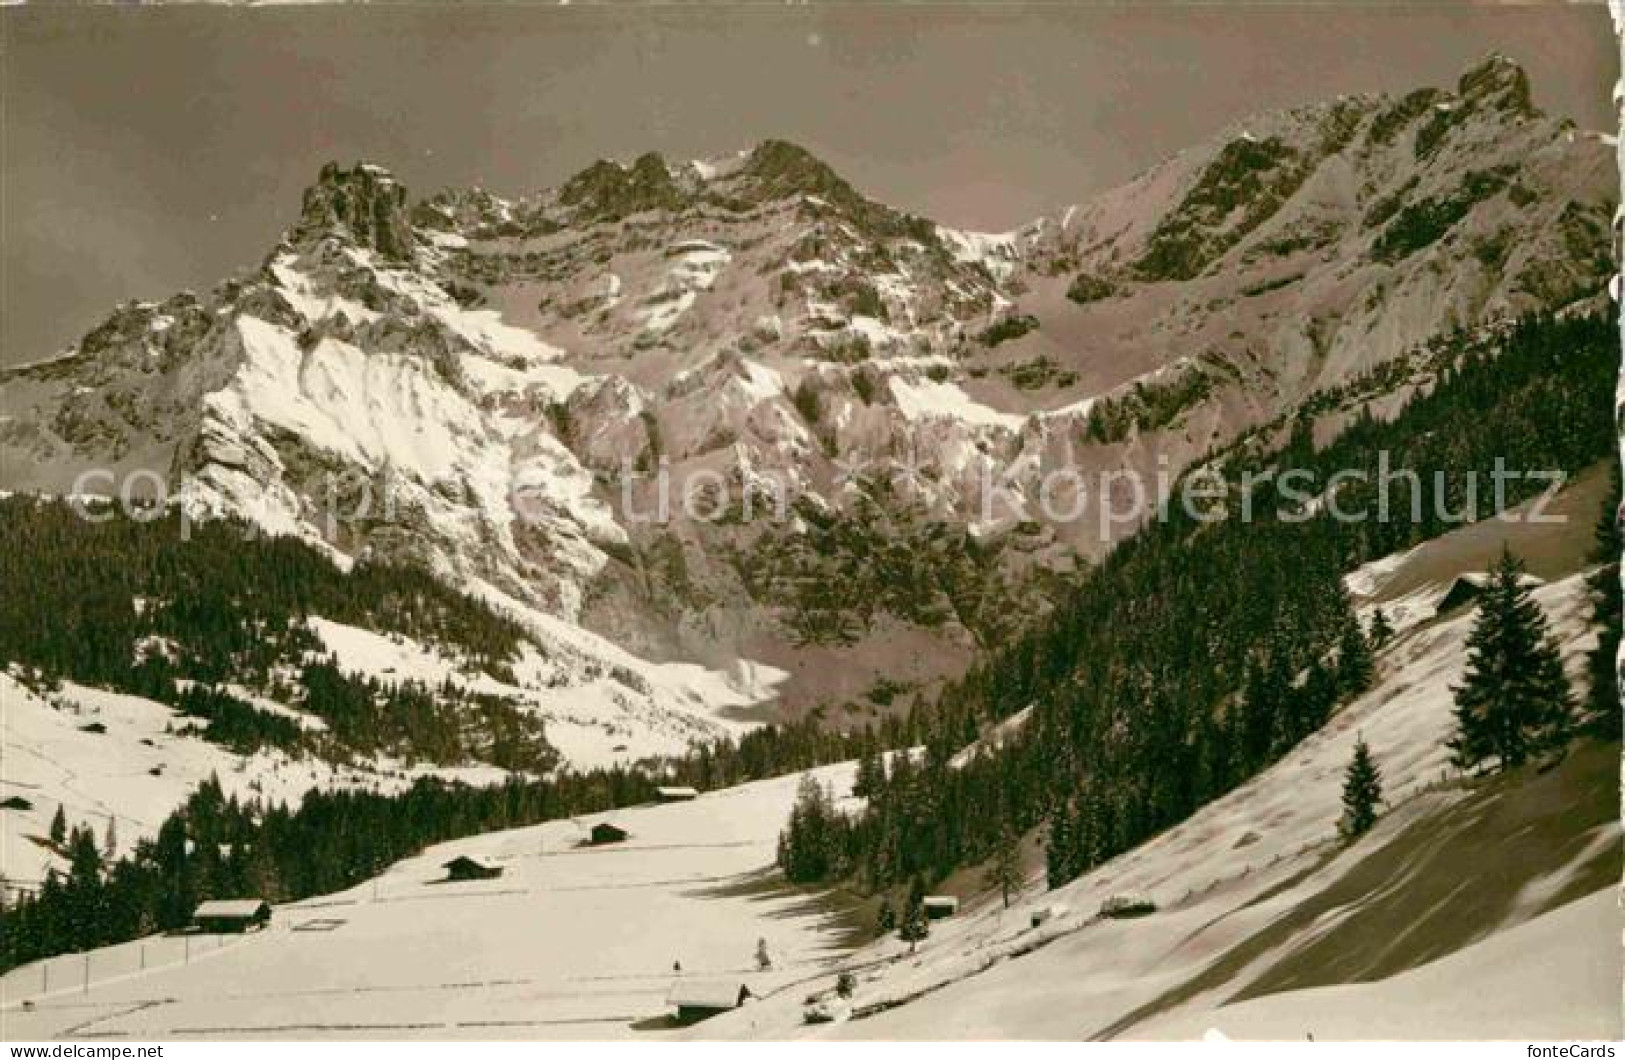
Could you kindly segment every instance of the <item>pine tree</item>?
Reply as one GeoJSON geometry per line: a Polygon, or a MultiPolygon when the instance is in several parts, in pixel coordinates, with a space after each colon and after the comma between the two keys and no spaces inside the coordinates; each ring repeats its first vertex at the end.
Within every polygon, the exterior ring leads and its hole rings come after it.
{"type": "Polygon", "coordinates": [[[889,900],[884,900],[881,905],[876,916],[876,934],[882,936],[888,934],[898,926],[895,912],[889,900]]]}
{"type": "Polygon", "coordinates": [[[1019,837],[1007,824],[1002,830],[991,861],[984,878],[984,885],[999,890],[1004,908],[1008,909],[1013,895],[1021,890],[1024,881],[1021,869],[1019,837]]]}
{"type": "Polygon", "coordinates": [[[1593,603],[1593,623],[1598,629],[1598,643],[1588,657],[1589,689],[1585,729],[1598,738],[1617,740],[1621,738],[1622,720],[1618,660],[1622,626],[1621,555],[1625,542],[1622,538],[1620,518],[1622,493],[1620,466],[1614,464],[1609,499],[1598,521],[1592,558],[1602,566],[1587,580],[1593,603]]]}
{"type": "Polygon", "coordinates": [[[853,795],[861,797],[874,797],[884,790],[886,779],[885,767],[880,752],[876,750],[860,757],[853,789],[853,795]]]}
{"type": "Polygon", "coordinates": [[[115,816],[109,815],[105,832],[102,849],[104,860],[109,863],[113,861],[117,854],[118,843],[115,816]]]}
{"type": "Polygon", "coordinates": [[[68,911],[68,930],[75,949],[87,949],[101,944],[106,926],[107,895],[102,885],[102,862],[92,830],[88,827],[75,827],[69,835],[67,854],[70,865],[66,886],[66,907],[68,911]]]}
{"type": "Polygon", "coordinates": [[[1290,688],[1281,655],[1273,651],[1261,658],[1256,655],[1249,661],[1240,714],[1243,761],[1247,763],[1248,772],[1267,761],[1281,723],[1279,715],[1284,711],[1290,688]]]}
{"type": "Polygon", "coordinates": [[[1346,772],[1342,798],[1344,813],[1338,829],[1344,837],[1351,840],[1364,834],[1374,825],[1382,797],[1381,774],[1364,739],[1359,737],[1346,772]]]}
{"type": "Polygon", "coordinates": [[[835,808],[829,792],[809,773],[802,776],[789,822],[779,838],[777,860],[787,878],[793,882],[814,882],[827,878],[840,868],[842,838],[847,822],[835,808]]]}
{"type": "Polygon", "coordinates": [[[67,836],[67,824],[63,805],[59,804],[49,827],[49,839],[52,845],[60,848],[67,836]]]}
{"type": "Polygon", "coordinates": [[[1046,847],[1046,877],[1048,886],[1052,889],[1063,885],[1077,875],[1072,807],[1065,803],[1053,809],[1050,817],[1046,847]]]}
{"type": "Polygon", "coordinates": [[[1303,686],[1297,693],[1301,704],[1298,713],[1300,723],[1299,740],[1316,731],[1325,725],[1337,703],[1338,694],[1336,674],[1318,659],[1313,659],[1310,664],[1303,686]]]}
{"type": "Polygon", "coordinates": [[[916,951],[918,942],[929,936],[929,924],[924,905],[925,890],[923,881],[919,877],[915,877],[912,882],[908,899],[899,929],[899,938],[909,943],[911,955],[916,951]]]}
{"type": "Polygon", "coordinates": [[[1383,609],[1378,607],[1372,616],[1369,633],[1369,640],[1372,648],[1379,651],[1392,640],[1395,632],[1383,609]]]}
{"type": "Polygon", "coordinates": [[[1500,770],[1516,768],[1534,754],[1563,745],[1572,727],[1573,700],[1556,646],[1549,634],[1545,614],[1522,580],[1523,566],[1509,551],[1504,553],[1480,595],[1478,610],[1467,641],[1468,659],[1464,682],[1454,689],[1456,732],[1448,743],[1458,768],[1474,768],[1492,757],[1500,770]]]}
{"type": "Polygon", "coordinates": [[[1374,668],[1370,645],[1357,622],[1352,620],[1345,626],[1339,641],[1337,675],[1340,692],[1346,696],[1356,696],[1370,688],[1374,675],[1374,668]]]}

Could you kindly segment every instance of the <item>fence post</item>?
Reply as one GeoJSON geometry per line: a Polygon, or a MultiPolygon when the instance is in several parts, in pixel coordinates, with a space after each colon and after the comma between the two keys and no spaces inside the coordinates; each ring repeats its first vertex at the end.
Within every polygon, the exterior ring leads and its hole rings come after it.
{"type": "Polygon", "coordinates": [[[88,995],[90,984],[90,970],[91,954],[88,950],[85,954],[83,976],[83,993],[88,995]]]}

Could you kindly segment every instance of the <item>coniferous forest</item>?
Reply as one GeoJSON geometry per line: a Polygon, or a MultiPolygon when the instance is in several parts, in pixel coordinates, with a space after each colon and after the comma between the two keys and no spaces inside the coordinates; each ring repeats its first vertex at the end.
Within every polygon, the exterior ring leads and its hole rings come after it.
{"type": "MultiPolygon", "coordinates": [[[[943,694],[930,713],[923,756],[893,755],[888,772],[877,757],[861,767],[868,809],[856,818],[798,807],[781,844],[781,865],[792,880],[854,877],[873,888],[930,878],[991,858],[1006,832],[1046,828],[1049,882],[1058,886],[1177,822],[1270,764],[1371,681],[1370,645],[1351,613],[1341,575],[1359,565],[1456,527],[1476,475],[1480,519],[1492,514],[1489,479],[1495,467],[1576,473],[1611,455],[1614,438],[1611,399],[1618,335],[1610,319],[1540,317],[1482,339],[1458,334],[1427,353],[1434,385],[1419,388],[1396,416],[1383,421],[1357,405],[1347,430],[1319,449],[1304,419],[1240,441],[1208,462],[1225,480],[1227,519],[1193,520],[1177,505],[1111,554],[1042,626],[993,654],[943,694]],[[1364,471],[1337,495],[1339,511],[1369,513],[1363,521],[1343,521],[1281,492],[1284,471],[1295,467],[1324,484],[1335,470],[1364,471]],[[1029,710],[1018,737],[966,761],[952,762],[985,726],[1029,710]],[[1378,460],[1386,452],[1388,467],[1416,472],[1391,488],[1387,522],[1377,519],[1378,460]],[[1248,474],[1273,466],[1283,472],[1243,492],[1248,474]],[[1245,502],[1254,519],[1238,518],[1245,502]]],[[[1600,575],[1593,583],[1604,641],[1618,633],[1618,583],[1600,575]]],[[[1550,486],[1544,477],[1508,480],[1501,502],[1510,508],[1550,486]]],[[[1606,727],[1618,704],[1592,699],[1589,725],[1606,727]]]]}
{"type": "Polygon", "coordinates": [[[0,578],[8,585],[30,585],[33,591],[0,598],[0,654],[47,684],[66,679],[156,699],[206,723],[200,734],[243,754],[268,746],[340,757],[386,750],[444,764],[478,759],[521,769],[546,769],[555,758],[536,722],[508,703],[490,699],[478,703],[454,688],[428,689],[410,682],[386,684],[339,671],[306,621],[312,615],[410,637],[451,650],[471,668],[503,676],[524,635],[519,625],[414,567],[363,563],[343,572],[323,553],[296,538],[267,538],[234,519],[186,525],[173,509],[125,515],[95,502],[84,512],[65,502],[20,495],[0,499],[0,578]],[[328,723],[328,734],[305,733],[286,716],[268,713],[217,686],[226,681],[297,705],[328,723]],[[457,717],[468,708],[486,712],[512,736],[499,746],[471,746],[457,717]]]}

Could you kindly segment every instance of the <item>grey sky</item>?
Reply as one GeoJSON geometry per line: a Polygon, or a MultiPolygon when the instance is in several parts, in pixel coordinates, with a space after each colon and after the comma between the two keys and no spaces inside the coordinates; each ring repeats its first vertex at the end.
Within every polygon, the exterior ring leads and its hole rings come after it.
{"type": "Polygon", "coordinates": [[[1451,83],[1463,65],[1496,48],[1526,65],[1540,105],[1595,129],[1611,125],[1608,96],[1616,71],[1605,9],[1596,7],[1359,7],[842,6],[802,8],[763,6],[672,10],[513,6],[294,8],[4,9],[4,216],[0,220],[0,363],[34,359],[60,348],[94,325],[118,299],[163,297],[182,287],[201,289],[259,258],[296,214],[300,193],[324,160],[366,158],[392,167],[415,193],[475,182],[509,195],[552,185],[601,156],[628,158],[650,148],[680,159],[733,151],[772,135],[804,143],[872,196],[949,223],[998,230],[1100,190],[1246,113],[1351,93],[1451,83]]]}

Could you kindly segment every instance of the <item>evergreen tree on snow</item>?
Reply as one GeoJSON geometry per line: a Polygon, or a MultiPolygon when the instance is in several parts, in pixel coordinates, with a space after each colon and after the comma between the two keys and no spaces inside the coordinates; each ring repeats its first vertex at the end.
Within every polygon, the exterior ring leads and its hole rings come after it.
{"type": "Polygon", "coordinates": [[[1047,883],[1052,889],[1060,886],[1076,876],[1074,833],[1071,807],[1063,804],[1055,809],[1050,817],[1046,847],[1046,865],[1047,883]]]}
{"type": "Polygon", "coordinates": [[[1019,836],[1007,826],[1002,831],[984,879],[985,886],[999,890],[1004,908],[1008,908],[1013,895],[1021,890],[1023,882],[1020,860],[1019,836]]]}
{"type": "Polygon", "coordinates": [[[899,929],[899,938],[909,943],[911,955],[916,951],[918,942],[929,936],[929,923],[924,906],[925,889],[923,881],[919,877],[915,877],[912,882],[907,903],[899,929]]]}
{"type": "Polygon", "coordinates": [[[1377,818],[1377,813],[1382,797],[1381,774],[1364,739],[1359,738],[1345,775],[1342,799],[1344,811],[1338,830],[1344,837],[1352,840],[1370,830],[1377,818]]]}
{"type": "Polygon", "coordinates": [[[1523,566],[1509,551],[1504,553],[1480,595],[1478,610],[1467,642],[1468,658],[1464,682],[1454,689],[1456,732],[1449,742],[1457,767],[1470,769],[1492,758],[1501,771],[1518,767],[1533,754],[1563,745],[1572,727],[1573,700],[1557,649],[1549,633],[1546,616],[1522,580],[1523,566]]]}
{"type": "Polygon", "coordinates": [[[847,822],[835,808],[830,792],[809,773],[802,777],[789,822],[779,838],[777,862],[791,882],[811,882],[823,879],[835,872],[842,865],[842,846],[847,822]]]}
{"type": "Polygon", "coordinates": [[[1379,650],[1392,640],[1395,632],[1383,609],[1377,608],[1372,616],[1369,633],[1369,640],[1373,649],[1379,650]]]}
{"type": "Polygon", "coordinates": [[[882,791],[886,782],[885,768],[880,752],[874,750],[860,758],[853,788],[853,795],[863,797],[872,797],[882,791]]]}
{"type": "Polygon", "coordinates": [[[1299,737],[1306,736],[1325,725],[1337,703],[1338,697],[1337,677],[1333,671],[1317,658],[1310,663],[1304,683],[1298,694],[1302,704],[1299,710],[1301,729],[1299,737]]]}
{"type": "Polygon", "coordinates": [[[49,839],[52,844],[59,847],[65,840],[67,836],[67,825],[63,806],[59,804],[49,827],[49,839]]]}
{"type": "Polygon", "coordinates": [[[1275,743],[1290,690],[1289,681],[1279,653],[1269,652],[1262,655],[1255,655],[1249,660],[1242,697],[1241,712],[1241,754],[1250,772],[1268,759],[1270,750],[1275,743]]]}
{"type": "Polygon", "coordinates": [[[884,900],[881,905],[876,916],[876,929],[877,935],[884,935],[889,933],[897,927],[896,915],[889,900],[884,900]]]}
{"type": "Polygon", "coordinates": [[[1620,558],[1625,545],[1621,532],[1621,471],[1617,464],[1612,467],[1610,496],[1597,525],[1592,560],[1602,565],[1587,581],[1593,604],[1593,624],[1598,627],[1598,642],[1588,658],[1589,683],[1586,728],[1599,738],[1617,740],[1621,737],[1622,721],[1618,660],[1622,622],[1622,599],[1620,558]]]}
{"type": "Polygon", "coordinates": [[[1373,681],[1374,669],[1370,645],[1357,622],[1351,620],[1344,629],[1339,641],[1337,674],[1339,684],[1344,695],[1351,696],[1357,695],[1369,689],[1373,681]]]}
{"type": "Polygon", "coordinates": [[[88,949],[101,944],[106,927],[107,896],[102,886],[102,862],[92,830],[88,827],[77,827],[69,834],[67,854],[70,866],[66,884],[65,902],[68,913],[66,924],[74,949],[88,949]]]}

